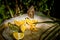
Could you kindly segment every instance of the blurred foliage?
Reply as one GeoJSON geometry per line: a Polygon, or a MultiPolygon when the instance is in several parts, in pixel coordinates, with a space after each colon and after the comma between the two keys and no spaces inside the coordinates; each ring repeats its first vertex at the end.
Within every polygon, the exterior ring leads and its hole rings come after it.
{"type": "Polygon", "coordinates": [[[35,9],[35,11],[38,11],[47,13],[48,16],[50,12],[50,11],[55,8],[53,8],[54,0],[0,0],[0,23],[2,23],[2,21],[3,21],[10,18],[16,16],[14,15],[19,15],[25,13],[26,13],[29,8],[29,7],[33,5],[35,9]],[[16,10],[18,10],[19,7],[20,10],[19,11],[21,12],[16,14],[16,10]],[[17,8],[18,9],[16,9],[16,8],[17,8]]]}

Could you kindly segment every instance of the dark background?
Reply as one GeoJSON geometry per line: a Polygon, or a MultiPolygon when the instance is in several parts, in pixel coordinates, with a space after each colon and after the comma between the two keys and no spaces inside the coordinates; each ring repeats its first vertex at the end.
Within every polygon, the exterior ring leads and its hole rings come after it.
{"type": "Polygon", "coordinates": [[[26,13],[27,11],[31,6],[32,4],[34,7],[36,12],[37,11],[41,12],[46,15],[60,19],[60,17],[59,12],[60,14],[59,9],[59,0],[17,0],[17,2],[16,4],[16,0],[0,0],[0,23],[1,23],[5,20],[12,18],[12,14],[14,18],[15,13],[17,16],[18,16],[18,15],[26,13]],[[21,13],[18,13],[16,14],[16,9],[16,5],[18,5],[17,9],[19,6],[21,13]],[[20,7],[20,5],[21,5],[21,6],[20,7]],[[22,7],[22,8],[21,9],[21,7],[22,7]],[[13,13],[10,13],[11,12],[13,13]],[[49,12],[49,15],[48,14],[49,12]]]}

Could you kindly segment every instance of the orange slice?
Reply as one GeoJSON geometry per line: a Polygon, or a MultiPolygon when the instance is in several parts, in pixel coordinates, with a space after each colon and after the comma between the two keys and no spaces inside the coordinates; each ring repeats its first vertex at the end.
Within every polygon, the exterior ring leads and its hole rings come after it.
{"type": "Polygon", "coordinates": [[[24,37],[24,33],[21,33],[15,32],[14,31],[13,36],[16,40],[22,39],[24,37]]]}

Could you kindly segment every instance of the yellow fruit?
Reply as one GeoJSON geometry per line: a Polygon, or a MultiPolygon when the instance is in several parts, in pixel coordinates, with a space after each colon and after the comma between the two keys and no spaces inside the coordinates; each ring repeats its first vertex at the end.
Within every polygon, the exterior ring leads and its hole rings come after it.
{"type": "Polygon", "coordinates": [[[30,24],[28,25],[32,24],[32,21],[29,19],[24,20],[26,21],[26,23],[30,24]]]}
{"type": "Polygon", "coordinates": [[[18,26],[20,26],[20,22],[15,20],[14,23],[18,26]]]}
{"type": "Polygon", "coordinates": [[[27,28],[25,24],[26,24],[30,25],[28,27],[30,26],[30,30],[36,30],[36,27],[35,26],[37,25],[32,23],[38,22],[38,21],[34,19],[32,20],[31,20],[28,18],[24,19],[26,20],[16,21],[15,19],[14,23],[18,26],[20,26],[21,31],[24,32],[25,32],[25,31],[27,28]]]}
{"type": "Polygon", "coordinates": [[[20,26],[21,25],[25,24],[25,20],[21,20],[20,22],[20,26]]]}
{"type": "Polygon", "coordinates": [[[16,21],[15,19],[14,23],[18,26],[20,26],[24,24],[25,23],[24,20],[20,21],[16,21]]]}
{"type": "Polygon", "coordinates": [[[18,34],[18,32],[14,32],[13,35],[15,39],[19,39],[18,34]]]}
{"type": "Polygon", "coordinates": [[[26,28],[26,27],[27,26],[23,25],[20,27],[22,32],[25,32],[26,28]]]}
{"type": "Polygon", "coordinates": [[[30,25],[30,30],[32,31],[36,31],[37,30],[35,26],[35,24],[31,24],[33,25],[30,25]]]}
{"type": "Polygon", "coordinates": [[[27,23],[31,21],[29,19],[25,19],[25,20],[27,23]]]}
{"type": "Polygon", "coordinates": [[[18,40],[18,39],[22,39],[24,37],[24,33],[22,33],[14,32],[13,35],[14,38],[18,40]]]}

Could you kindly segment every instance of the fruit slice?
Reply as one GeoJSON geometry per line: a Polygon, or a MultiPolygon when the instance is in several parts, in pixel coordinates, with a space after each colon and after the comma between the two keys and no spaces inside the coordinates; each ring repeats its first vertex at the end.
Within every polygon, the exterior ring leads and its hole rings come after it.
{"type": "Polygon", "coordinates": [[[24,37],[24,33],[21,33],[15,32],[14,31],[13,36],[16,40],[22,39],[24,37]]]}
{"type": "Polygon", "coordinates": [[[26,27],[27,26],[23,25],[20,27],[22,32],[25,32],[26,28],[26,27]]]}
{"type": "Polygon", "coordinates": [[[15,20],[14,23],[18,26],[20,26],[24,24],[26,22],[23,20],[19,21],[15,20]]]}
{"type": "Polygon", "coordinates": [[[30,25],[30,30],[33,31],[37,31],[36,26],[35,28],[35,24],[31,24],[33,25],[30,25]]]}

